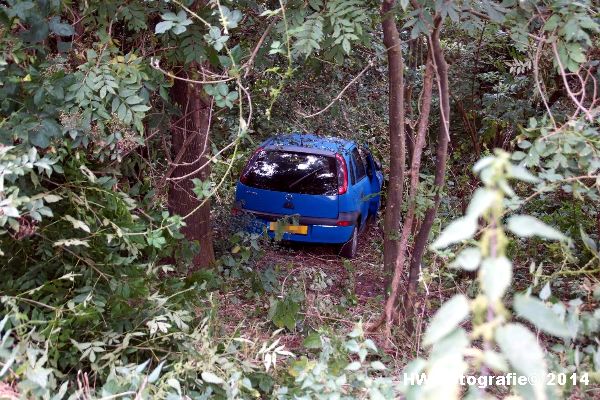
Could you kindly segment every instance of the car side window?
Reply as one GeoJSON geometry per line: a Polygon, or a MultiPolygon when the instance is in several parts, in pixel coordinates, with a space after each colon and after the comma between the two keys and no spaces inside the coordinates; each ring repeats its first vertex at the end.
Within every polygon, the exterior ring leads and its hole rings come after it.
{"type": "Polygon", "coordinates": [[[355,164],[353,160],[351,160],[349,167],[350,180],[350,184],[353,185],[355,184],[356,180],[356,172],[355,174],[356,169],[355,164]]]}
{"type": "Polygon", "coordinates": [[[367,176],[372,177],[374,172],[373,169],[372,155],[371,154],[368,150],[367,148],[361,148],[360,151],[361,154],[365,163],[367,176]]]}
{"type": "Polygon", "coordinates": [[[365,166],[362,158],[357,148],[355,147],[352,151],[352,156],[354,163],[356,166],[356,180],[358,181],[362,179],[366,174],[365,166]]]}

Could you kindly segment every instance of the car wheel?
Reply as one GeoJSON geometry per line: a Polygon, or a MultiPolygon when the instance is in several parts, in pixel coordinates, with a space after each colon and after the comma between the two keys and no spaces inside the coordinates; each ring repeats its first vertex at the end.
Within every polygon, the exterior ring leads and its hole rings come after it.
{"type": "Polygon", "coordinates": [[[355,257],[357,249],[358,243],[358,228],[355,224],[352,234],[351,238],[344,244],[342,246],[340,251],[340,255],[345,258],[351,259],[355,257]]]}

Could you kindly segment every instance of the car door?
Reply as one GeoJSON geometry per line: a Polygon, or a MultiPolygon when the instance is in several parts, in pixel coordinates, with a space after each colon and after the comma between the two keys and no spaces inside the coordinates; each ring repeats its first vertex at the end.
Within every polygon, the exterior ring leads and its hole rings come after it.
{"type": "Polygon", "coordinates": [[[369,195],[371,191],[371,184],[367,174],[366,166],[362,156],[357,147],[353,147],[351,154],[351,158],[355,174],[355,183],[353,187],[353,197],[356,211],[360,211],[361,217],[361,226],[364,226],[364,222],[365,222],[369,212],[369,195]]]}
{"type": "Polygon", "coordinates": [[[369,212],[372,216],[376,214],[380,205],[380,194],[382,189],[384,176],[381,170],[381,165],[373,156],[366,146],[362,151],[366,163],[367,175],[370,181],[369,206],[369,212]]]}

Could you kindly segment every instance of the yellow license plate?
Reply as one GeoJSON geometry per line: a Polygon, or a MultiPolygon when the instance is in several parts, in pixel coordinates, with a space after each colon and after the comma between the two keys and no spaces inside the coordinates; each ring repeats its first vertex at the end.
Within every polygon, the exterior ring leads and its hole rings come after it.
{"type": "MultiPolygon", "coordinates": [[[[287,225],[283,227],[283,231],[285,232],[297,234],[307,235],[308,230],[308,226],[304,225],[287,225]]],[[[276,231],[278,227],[278,223],[276,222],[270,222],[269,229],[272,231],[276,231]]]]}

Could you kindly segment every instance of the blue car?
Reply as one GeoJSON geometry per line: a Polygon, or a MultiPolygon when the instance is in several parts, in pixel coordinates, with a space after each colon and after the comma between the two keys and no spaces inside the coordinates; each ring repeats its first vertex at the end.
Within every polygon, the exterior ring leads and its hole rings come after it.
{"type": "Polygon", "coordinates": [[[309,134],[292,134],[273,137],[263,142],[250,158],[242,173],[236,188],[236,201],[234,209],[237,213],[249,213],[253,215],[261,228],[266,230],[272,237],[283,229],[283,240],[341,245],[340,256],[354,258],[357,249],[358,235],[365,227],[369,218],[376,216],[380,205],[380,194],[383,182],[383,175],[379,161],[375,159],[367,148],[359,146],[355,142],[339,138],[325,137],[309,134]],[[278,221],[286,221],[282,227],[278,221]]]}

